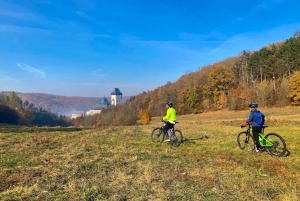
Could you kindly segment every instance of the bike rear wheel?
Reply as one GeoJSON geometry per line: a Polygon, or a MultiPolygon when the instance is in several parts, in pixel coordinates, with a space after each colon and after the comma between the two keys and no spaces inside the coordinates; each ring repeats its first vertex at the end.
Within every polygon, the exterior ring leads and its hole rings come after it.
{"type": "Polygon", "coordinates": [[[274,155],[279,157],[284,155],[286,152],[286,144],[284,140],[279,134],[275,133],[270,133],[265,136],[265,140],[266,144],[265,148],[270,155],[274,155]]]}
{"type": "Polygon", "coordinates": [[[164,133],[162,128],[155,128],[152,132],[151,134],[151,138],[152,142],[156,143],[159,142],[163,142],[164,140],[164,133]]]}
{"type": "Polygon", "coordinates": [[[171,146],[177,147],[181,144],[183,140],[183,136],[181,131],[179,130],[174,130],[174,132],[173,130],[174,134],[175,135],[171,134],[170,143],[171,146]]]}
{"type": "Polygon", "coordinates": [[[255,147],[255,143],[254,142],[253,137],[249,132],[248,134],[245,130],[244,132],[239,133],[237,137],[237,141],[238,145],[241,150],[246,150],[253,151],[255,147]]]}

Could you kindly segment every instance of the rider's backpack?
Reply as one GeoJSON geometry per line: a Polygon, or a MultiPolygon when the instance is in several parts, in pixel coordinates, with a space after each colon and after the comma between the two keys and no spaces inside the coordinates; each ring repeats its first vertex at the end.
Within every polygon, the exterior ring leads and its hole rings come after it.
{"type": "Polygon", "coordinates": [[[256,111],[256,122],[257,124],[262,126],[265,122],[265,117],[263,113],[259,111],[256,111]]]}

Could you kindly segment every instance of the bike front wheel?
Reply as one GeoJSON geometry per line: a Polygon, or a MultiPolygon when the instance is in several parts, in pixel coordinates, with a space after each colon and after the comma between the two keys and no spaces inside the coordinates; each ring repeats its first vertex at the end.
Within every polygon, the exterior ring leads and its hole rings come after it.
{"type": "Polygon", "coordinates": [[[155,128],[152,132],[151,134],[151,138],[152,142],[156,143],[159,142],[163,142],[164,140],[164,133],[162,128],[155,128]]]}
{"type": "Polygon", "coordinates": [[[176,147],[177,147],[181,144],[183,140],[183,136],[181,131],[179,130],[174,130],[173,133],[175,133],[170,135],[172,135],[170,139],[170,145],[176,147]]]}
{"type": "Polygon", "coordinates": [[[279,157],[284,155],[286,152],[286,144],[284,140],[279,134],[275,133],[270,133],[265,136],[265,148],[270,155],[274,155],[279,157]]]}
{"type": "Polygon", "coordinates": [[[245,130],[244,132],[239,133],[237,137],[237,141],[238,145],[241,150],[246,150],[253,151],[255,146],[254,142],[253,137],[249,132],[248,134],[245,130]]]}

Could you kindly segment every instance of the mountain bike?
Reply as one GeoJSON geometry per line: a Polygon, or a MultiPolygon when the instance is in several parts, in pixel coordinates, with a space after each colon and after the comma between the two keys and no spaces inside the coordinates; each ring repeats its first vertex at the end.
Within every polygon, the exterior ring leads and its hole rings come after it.
{"type": "MultiPolygon", "coordinates": [[[[169,144],[172,146],[177,147],[181,144],[183,140],[183,136],[181,131],[177,129],[178,130],[175,130],[175,126],[174,124],[173,128],[169,129],[168,134],[170,137],[170,139],[169,144]]],[[[159,142],[161,143],[164,142],[165,137],[166,137],[163,131],[163,129],[167,122],[162,120],[160,120],[164,123],[163,126],[155,128],[152,132],[151,134],[151,138],[152,142],[156,143],[159,142]]],[[[175,122],[175,124],[179,123],[180,122],[175,122]]]]}
{"type": "MultiPolygon", "coordinates": [[[[268,127],[269,126],[264,126],[262,127],[262,131],[263,132],[259,133],[259,140],[260,146],[264,149],[271,155],[278,156],[278,157],[282,156],[286,153],[287,149],[286,148],[286,144],[284,140],[279,134],[275,133],[269,133],[265,135],[264,134],[264,129],[268,127]]],[[[252,129],[251,125],[247,125],[247,130],[242,132],[238,134],[237,138],[237,142],[240,149],[245,150],[255,151],[255,144],[253,136],[251,133],[252,129]]]]}

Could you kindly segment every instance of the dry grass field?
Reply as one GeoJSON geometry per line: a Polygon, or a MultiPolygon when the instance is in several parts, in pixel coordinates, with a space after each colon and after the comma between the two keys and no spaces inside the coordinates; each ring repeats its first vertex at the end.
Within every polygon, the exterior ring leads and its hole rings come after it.
{"type": "Polygon", "coordinates": [[[239,149],[236,142],[237,134],[244,130],[240,128],[241,123],[247,119],[249,111],[222,111],[193,115],[178,116],[179,123],[175,127],[183,132],[184,142],[177,148],[170,147],[167,143],[151,143],[150,134],[153,129],[160,126],[159,117],[153,118],[148,126],[111,127],[98,129],[63,129],[27,128],[1,127],[0,132],[0,200],[107,200],[118,201],[132,200],[136,201],[159,200],[280,200],[300,200],[300,108],[287,107],[285,108],[268,108],[261,109],[266,115],[266,123],[269,127],[265,132],[275,132],[280,134],[286,141],[288,152],[285,157],[274,157],[265,152],[259,155],[239,149]]]}

